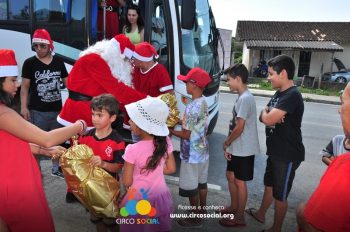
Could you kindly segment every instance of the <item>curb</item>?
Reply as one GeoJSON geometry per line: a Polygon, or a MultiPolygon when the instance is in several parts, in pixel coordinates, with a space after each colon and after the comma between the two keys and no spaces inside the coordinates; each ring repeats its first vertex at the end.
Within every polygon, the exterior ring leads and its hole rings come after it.
{"type": "MultiPolygon", "coordinates": [[[[302,93],[303,100],[306,102],[310,102],[326,104],[341,105],[339,97],[331,96],[327,96],[311,94],[304,94],[302,93]]],[[[271,97],[275,92],[276,91],[262,90],[249,88],[250,92],[255,96],[266,97],[271,97]]],[[[231,92],[228,87],[224,86],[220,86],[219,90],[221,93],[225,93],[236,94],[236,93],[231,92]]]]}

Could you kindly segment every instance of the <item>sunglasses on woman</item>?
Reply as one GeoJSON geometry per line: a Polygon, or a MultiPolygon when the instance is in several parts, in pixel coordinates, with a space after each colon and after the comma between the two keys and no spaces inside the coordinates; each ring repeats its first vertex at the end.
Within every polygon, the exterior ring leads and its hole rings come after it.
{"type": "Polygon", "coordinates": [[[35,49],[39,49],[37,48],[40,47],[40,49],[46,49],[48,46],[48,44],[34,44],[31,46],[35,49]]]}

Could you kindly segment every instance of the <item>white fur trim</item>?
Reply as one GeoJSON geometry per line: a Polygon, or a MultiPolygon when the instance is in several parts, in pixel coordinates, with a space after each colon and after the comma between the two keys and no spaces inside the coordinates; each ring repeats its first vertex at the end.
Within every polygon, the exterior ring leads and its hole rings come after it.
{"type": "Polygon", "coordinates": [[[11,65],[7,66],[0,66],[0,77],[19,76],[18,75],[18,69],[17,65],[11,65]]]}
{"type": "Polygon", "coordinates": [[[124,50],[124,54],[127,58],[131,59],[133,55],[133,51],[130,49],[126,47],[124,50]]]}
{"type": "Polygon", "coordinates": [[[49,44],[50,46],[50,41],[46,39],[38,38],[33,38],[32,41],[32,43],[42,43],[49,44]]]}
{"type": "MultiPolygon", "coordinates": [[[[133,55],[134,51],[127,47],[123,50],[125,51],[121,54],[127,57],[129,59],[131,59],[132,55],[133,55]]],[[[112,41],[117,44],[118,44],[120,50],[120,43],[114,38],[110,39],[115,41],[112,41]]]]}
{"type": "Polygon", "coordinates": [[[155,62],[148,70],[144,71],[142,71],[141,67],[140,70],[141,74],[146,74],[155,67],[158,63],[159,62],[155,62]]]}
{"type": "Polygon", "coordinates": [[[167,85],[169,86],[165,86],[159,89],[161,91],[159,92],[164,92],[170,90],[174,89],[173,88],[173,86],[171,85],[167,85]]]}
{"type": "Polygon", "coordinates": [[[132,77],[131,75],[132,67],[129,61],[123,59],[120,51],[119,42],[114,39],[109,40],[103,40],[96,43],[80,53],[80,57],[90,54],[94,53],[100,55],[102,59],[106,61],[112,73],[113,77],[127,85],[132,87],[132,77]]]}
{"type": "Polygon", "coordinates": [[[146,62],[152,61],[154,57],[153,58],[153,54],[151,57],[146,57],[142,56],[135,52],[133,52],[133,57],[138,60],[146,62]]]}
{"type": "MultiPolygon", "coordinates": [[[[57,118],[57,122],[64,126],[69,126],[75,124],[68,121],[63,119],[58,115],[57,118]]],[[[95,127],[87,127],[86,130],[90,130],[94,128],[95,127]]]]}
{"type": "Polygon", "coordinates": [[[128,125],[124,123],[123,124],[123,128],[128,130],[132,130],[131,129],[130,125],[128,125]]]}

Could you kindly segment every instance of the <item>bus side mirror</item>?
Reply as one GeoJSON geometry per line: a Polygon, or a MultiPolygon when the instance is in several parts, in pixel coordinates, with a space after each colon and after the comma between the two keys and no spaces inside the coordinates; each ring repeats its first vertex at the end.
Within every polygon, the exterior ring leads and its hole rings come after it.
{"type": "Polygon", "coordinates": [[[181,26],[183,29],[192,30],[194,26],[195,18],[195,14],[196,4],[195,0],[184,0],[182,1],[181,14],[181,26]]]}

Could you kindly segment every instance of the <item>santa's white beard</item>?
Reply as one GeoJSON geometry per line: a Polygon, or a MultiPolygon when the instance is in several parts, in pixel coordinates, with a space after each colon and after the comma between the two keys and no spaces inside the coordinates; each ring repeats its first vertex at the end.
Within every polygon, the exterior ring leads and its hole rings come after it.
{"type": "Polygon", "coordinates": [[[80,57],[92,53],[100,55],[102,59],[104,59],[108,65],[112,73],[113,77],[129,86],[132,86],[132,77],[131,75],[132,67],[129,61],[123,58],[125,56],[120,53],[119,43],[113,39],[111,40],[103,40],[96,43],[80,53],[80,57]]]}

